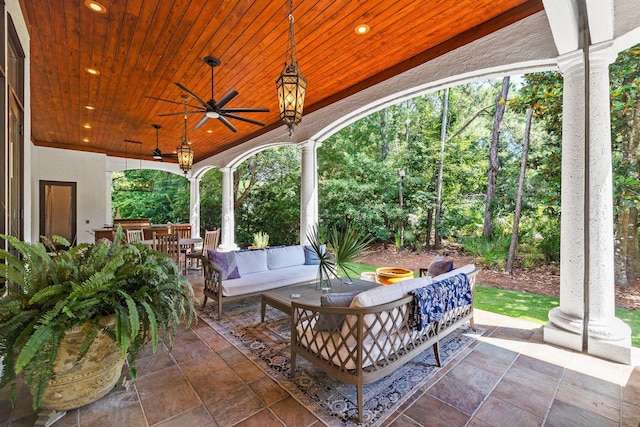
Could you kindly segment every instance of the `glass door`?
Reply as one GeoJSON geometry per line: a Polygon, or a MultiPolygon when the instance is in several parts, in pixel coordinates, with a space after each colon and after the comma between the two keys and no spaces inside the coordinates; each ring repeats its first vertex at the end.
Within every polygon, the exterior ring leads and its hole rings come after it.
{"type": "Polygon", "coordinates": [[[40,181],[40,236],[44,236],[50,239],[55,235],[63,237],[69,241],[71,245],[75,245],[76,241],[76,182],[45,181],[40,181]]]}

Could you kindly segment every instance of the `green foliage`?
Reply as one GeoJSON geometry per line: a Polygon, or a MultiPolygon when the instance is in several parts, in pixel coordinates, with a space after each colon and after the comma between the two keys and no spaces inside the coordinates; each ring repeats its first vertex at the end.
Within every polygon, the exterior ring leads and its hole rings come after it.
{"type": "Polygon", "coordinates": [[[84,244],[65,250],[56,250],[52,242],[30,244],[9,236],[0,235],[21,255],[16,256],[4,250],[0,251],[0,258],[6,262],[0,270],[0,276],[9,284],[6,297],[0,299],[0,354],[4,359],[0,387],[15,383],[16,375],[23,373],[25,381],[34,394],[34,410],[38,407],[47,383],[54,378],[53,363],[61,343],[68,329],[80,325],[87,336],[78,359],[83,357],[98,333],[104,333],[113,339],[127,357],[132,379],[136,377],[136,357],[146,343],[150,341],[155,349],[160,338],[170,347],[180,319],[186,317],[188,325],[195,316],[193,304],[193,291],[188,281],[179,274],[179,269],[169,257],[141,243],[128,244],[122,231],[119,227],[113,243],[103,239],[95,244],[84,244]],[[101,318],[115,315],[115,327],[101,325],[101,318]]]}
{"type": "Polygon", "coordinates": [[[114,212],[119,212],[122,218],[150,218],[152,223],[160,224],[165,223],[182,223],[189,222],[189,203],[190,191],[188,179],[186,177],[167,172],[154,170],[129,170],[114,174],[114,179],[128,179],[131,175],[140,177],[146,181],[154,184],[153,192],[124,192],[112,191],[112,205],[114,212]]]}
{"type": "Polygon", "coordinates": [[[236,201],[250,180],[255,165],[256,182],[252,189],[236,210],[236,241],[245,246],[252,242],[254,233],[263,231],[269,234],[272,244],[295,244],[299,242],[300,195],[300,148],[295,146],[286,146],[271,149],[261,152],[241,165],[236,172],[238,183],[236,191],[236,201]]]}
{"type": "Polygon", "coordinates": [[[482,237],[468,237],[463,239],[462,243],[465,250],[475,256],[480,257],[479,264],[492,268],[504,268],[510,245],[510,236],[506,235],[501,235],[493,239],[486,239],[482,237]]]}

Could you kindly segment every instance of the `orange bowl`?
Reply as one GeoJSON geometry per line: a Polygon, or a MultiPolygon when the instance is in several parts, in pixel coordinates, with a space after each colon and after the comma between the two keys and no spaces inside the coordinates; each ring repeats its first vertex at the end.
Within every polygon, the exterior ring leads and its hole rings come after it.
{"type": "Polygon", "coordinates": [[[413,278],[413,271],[409,269],[400,267],[381,267],[376,270],[377,278],[378,282],[385,285],[389,285],[394,284],[400,281],[407,280],[413,278]]]}

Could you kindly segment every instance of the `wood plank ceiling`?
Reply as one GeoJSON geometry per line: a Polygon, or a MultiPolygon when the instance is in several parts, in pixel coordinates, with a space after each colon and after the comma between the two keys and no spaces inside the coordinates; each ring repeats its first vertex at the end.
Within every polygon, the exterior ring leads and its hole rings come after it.
{"type": "MultiPolygon", "coordinates": [[[[235,134],[217,120],[211,119],[199,129],[194,129],[202,114],[189,115],[188,133],[198,161],[215,154],[276,126],[284,126],[279,119],[275,87],[275,81],[283,67],[287,48],[288,1],[255,0],[99,0],[107,9],[106,13],[94,13],[80,0],[19,0],[31,35],[31,77],[32,141],[37,145],[107,153],[116,156],[138,157],[138,147],[128,147],[124,139],[143,141],[142,156],[148,159],[156,143],[152,122],[161,124],[159,146],[164,153],[174,152],[183,134],[183,115],[159,118],[158,114],[182,111],[182,106],[146,98],[152,96],[181,102],[182,91],[173,83],[178,81],[207,101],[211,96],[210,69],[202,60],[208,54],[220,58],[222,64],[215,69],[215,99],[233,88],[240,93],[226,107],[267,107],[270,113],[242,113],[246,117],[267,123],[265,128],[231,119],[239,131],[235,134]],[[87,68],[97,69],[100,75],[89,75],[87,68]]],[[[356,1],[294,0],[295,32],[300,68],[308,83],[305,112],[310,112],[420,64],[541,10],[541,0],[360,0],[356,1]],[[363,22],[372,28],[366,35],[357,35],[354,28],[363,22]]]]}

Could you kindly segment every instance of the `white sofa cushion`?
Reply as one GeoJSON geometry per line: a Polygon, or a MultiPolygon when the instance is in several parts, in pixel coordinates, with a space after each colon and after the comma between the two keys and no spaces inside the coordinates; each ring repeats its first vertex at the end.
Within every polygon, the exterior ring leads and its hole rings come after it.
{"type": "MultiPolygon", "coordinates": [[[[427,277],[422,277],[399,282],[395,284],[372,289],[362,292],[355,296],[350,307],[357,308],[371,307],[391,302],[406,297],[410,291],[447,278],[460,273],[468,274],[475,270],[475,265],[469,264],[433,278],[427,277]]],[[[346,342],[348,346],[354,346],[356,343],[356,338],[348,333],[352,326],[356,321],[356,317],[352,315],[347,315],[342,330],[342,336],[347,337],[346,342]]],[[[399,325],[386,321],[389,315],[384,312],[381,317],[382,323],[386,324],[385,328],[388,332],[399,325]]],[[[367,327],[371,327],[376,318],[374,314],[364,316],[364,322],[367,327]]],[[[376,323],[372,329],[372,333],[376,334],[381,332],[382,328],[381,323],[376,323]]],[[[398,312],[393,312],[393,318],[397,319],[396,323],[400,322],[403,316],[398,316],[398,312]]]]}
{"type": "Polygon", "coordinates": [[[259,249],[258,250],[236,251],[236,261],[239,273],[241,277],[247,274],[251,274],[259,272],[263,272],[268,270],[266,249],[259,249]]]}
{"type": "Polygon", "coordinates": [[[285,268],[305,264],[305,258],[304,247],[300,245],[295,246],[288,246],[276,248],[271,248],[266,250],[267,258],[267,265],[269,270],[285,268]]]}
{"type": "Polygon", "coordinates": [[[300,265],[282,269],[270,270],[244,275],[242,273],[240,278],[231,280],[222,281],[222,296],[234,296],[265,291],[276,288],[314,280],[317,279],[318,270],[318,266],[310,265],[300,265]]]}

